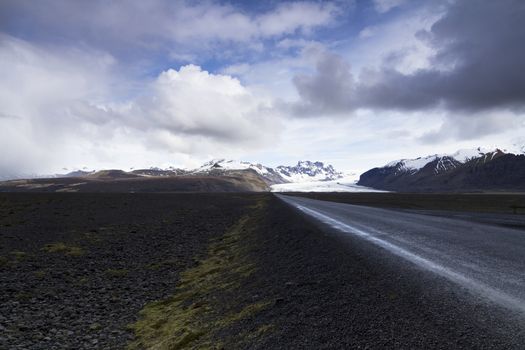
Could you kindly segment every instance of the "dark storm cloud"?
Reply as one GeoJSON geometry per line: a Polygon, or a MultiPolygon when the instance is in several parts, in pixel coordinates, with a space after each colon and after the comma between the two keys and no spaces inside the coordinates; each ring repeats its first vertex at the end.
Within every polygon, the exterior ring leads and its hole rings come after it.
{"type": "Polygon", "coordinates": [[[297,77],[294,82],[302,101],[298,108],[298,113],[345,112],[360,108],[408,110],[424,110],[437,107],[458,111],[477,111],[497,109],[521,110],[525,105],[525,1],[514,0],[485,1],[481,0],[462,0],[451,3],[443,17],[433,24],[430,30],[417,33],[417,37],[431,45],[436,51],[431,61],[431,68],[422,69],[409,74],[404,74],[394,69],[384,68],[374,71],[363,72],[358,81],[352,78],[349,67],[342,59],[332,55],[326,55],[320,59],[315,75],[297,77]]]}
{"type": "Polygon", "coordinates": [[[313,109],[323,111],[334,112],[347,109],[352,107],[349,98],[352,92],[354,80],[350,71],[350,66],[338,56],[333,54],[326,54],[317,62],[316,73],[314,76],[300,75],[294,77],[293,81],[302,100],[306,102],[301,109],[313,109]]]}

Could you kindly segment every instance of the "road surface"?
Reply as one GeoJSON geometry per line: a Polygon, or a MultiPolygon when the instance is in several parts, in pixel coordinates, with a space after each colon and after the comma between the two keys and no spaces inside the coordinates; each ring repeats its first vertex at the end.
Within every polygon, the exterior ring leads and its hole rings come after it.
{"type": "Polygon", "coordinates": [[[396,259],[447,279],[458,287],[470,291],[470,295],[485,300],[487,303],[525,317],[525,231],[457,219],[419,214],[411,212],[359,206],[341,203],[322,201],[299,197],[278,195],[282,200],[318,221],[354,239],[358,239],[391,254],[396,259]]]}

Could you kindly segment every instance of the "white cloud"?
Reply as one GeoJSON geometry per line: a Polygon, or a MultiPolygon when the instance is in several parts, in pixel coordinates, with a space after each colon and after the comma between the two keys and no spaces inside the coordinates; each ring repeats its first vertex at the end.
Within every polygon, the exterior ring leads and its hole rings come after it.
{"type": "Polygon", "coordinates": [[[177,70],[169,69],[150,82],[142,82],[141,90],[135,91],[135,82],[124,79],[117,74],[117,62],[105,53],[68,49],[39,47],[11,37],[2,36],[0,43],[0,113],[0,147],[8,154],[0,159],[0,173],[25,172],[53,172],[65,167],[114,167],[145,166],[169,163],[178,165],[192,157],[199,161],[212,156],[240,156],[253,149],[272,142],[278,135],[279,122],[269,112],[270,100],[256,95],[231,76],[211,74],[193,65],[187,65],[177,70]],[[132,85],[135,98],[123,98],[131,93],[120,88],[132,85]]]}
{"type": "Polygon", "coordinates": [[[292,33],[298,30],[307,31],[319,26],[329,25],[338,13],[338,9],[334,5],[329,3],[299,2],[283,3],[276,7],[275,11],[259,16],[256,20],[259,30],[260,36],[273,36],[292,33]]]}
{"type": "Polygon", "coordinates": [[[375,35],[375,28],[373,27],[366,27],[359,32],[358,36],[360,39],[364,39],[369,38],[375,35]]]}
{"type": "MultiPolygon", "coordinates": [[[[115,1],[94,0],[83,3],[80,10],[78,3],[58,0],[32,3],[28,6],[18,2],[4,3],[2,13],[23,13],[34,25],[48,29],[40,34],[61,32],[64,39],[81,40],[104,47],[108,51],[122,47],[138,46],[144,48],[162,47],[167,42],[183,44],[193,48],[201,48],[216,41],[228,41],[248,43],[254,40],[283,36],[300,32],[304,34],[320,26],[333,25],[335,17],[339,14],[339,8],[332,4],[313,1],[286,2],[280,3],[263,12],[251,13],[231,4],[221,2],[205,1],[194,2],[189,1],[154,0],[150,1],[132,0],[123,2],[115,1]]],[[[0,13],[0,20],[11,21],[9,17],[3,18],[0,13]]]]}
{"type": "Polygon", "coordinates": [[[272,124],[265,110],[270,109],[270,101],[255,96],[236,79],[226,75],[217,75],[211,74],[194,65],[183,66],[179,71],[171,69],[161,73],[148,89],[148,96],[132,102],[131,106],[117,112],[124,118],[132,120],[140,129],[147,128],[164,130],[176,135],[197,135],[216,139],[231,143],[241,141],[250,144],[256,144],[272,124]]]}
{"type": "Polygon", "coordinates": [[[382,13],[380,14],[385,13],[389,11],[394,8],[398,7],[406,3],[406,0],[373,0],[374,6],[377,12],[382,13]]]}
{"type": "Polygon", "coordinates": [[[427,43],[417,38],[416,33],[422,30],[428,30],[443,14],[435,9],[421,8],[403,15],[403,16],[381,24],[363,28],[359,35],[360,40],[352,42],[337,51],[348,60],[356,72],[364,68],[378,67],[387,64],[392,68],[404,73],[409,74],[415,71],[429,66],[429,60],[435,52],[427,43]]]}

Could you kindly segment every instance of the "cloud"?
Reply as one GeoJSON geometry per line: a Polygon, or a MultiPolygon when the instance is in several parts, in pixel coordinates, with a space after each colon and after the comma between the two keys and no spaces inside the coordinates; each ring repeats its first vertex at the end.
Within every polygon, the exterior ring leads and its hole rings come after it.
{"type": "Polygon", "coordinates": [[[406,74],[389,65],[362,70],[357,79],[353,78],[349,66],[342,57],[326,54],[320,57],[315,73],[309,76],[297,76],[295,84],[301,99],[299,105],[312,113],[350,112],[359,109],[419,111],[417,110],[440,109],[468,113],[497,109],[509,109],[521,112],[525,106],[525,47],[522,43],[525,37],[525,26],[521,23],[525,13],[525,3],[517,0],[493,1],[453,1],[444,15],[427,30],[419,31],[416,35],[433,48],[435,53],[430,59],[430,66],[406,74]]]}
{"type": "Polygon", "coordinates": [[[0,172],[7,174],[18,172],[43,172],[83,165],[94,166],[104,164],[114,167],[120,164],[149,165],[161,164],[191,157],[201,160],[210,156],[237,156],[272,142],[278,137],[279,124],[274,113],[270,114],[271,101],[261,96],[256,96],[238,80],[227,75],[211,74],[194,65],[186,65],[177,70],[171,69],[161,72],[153,81],[142,81],[139,90],[135,82],[118,75],[116,68],[117,61],[103,52],[54,47],[51,51],[46,47],[38,46],[7,36],[2,36],[0,42],[0,106],[0,147],[8,152],[0,160],[0,172]],[[133,86],[130,92],[122,87],[133,86]],[[78,159],[85,163],[78,165],[78,159]]]}
{"type": "Polygon", "coordinates": [[[432,144],[440,144],[451,141],[460,140],[476,140],[482,137],[500,134],[508,130],[521,130],[525,124],[525,120],[518,118],[512,113],[499,111],[500,112],[485,112],[479,114],[474,118],[468,116],[460,115],[450,116],[444,120],[439,128],[426,132],[417,139],[423,143],[432,144]]]}
{"type": "Polygon", "coordinates": [[[270,102],[251,94],[238,80],[227,75],[219,75],[211,74],[194,65],[182,66],[179,71],[171,69],[161,73],[148,89],[148,95],[134,101],[122,108],[113,111],[126,121],[126,125],[132,125],[141,129],[147,128],[164,130],[177,135],[195,135],[212,138],[228,143],[243,142],[247,144],[256,143],[266,136],[265,130],[272,129],[271,122],[267,112],[270,107],[270,102]]]}
{"type": "Polygon", "coordinates": [[[9,33],[15,33],[29,39],[43,41],[56,41],[59,37],[63,42],[72,43],[82,42],[94,47],[98,47],[116,55],[128,56],[132,53],[158,51],[170,46],[171,57],[187,57],[189,48],[194,51],[212,46],[217,43],[242,43],[244,51],[248,47],[259,47],[253,42],[296,34],[306,34],[321,26],[330,26],[341,12],[335,4],[312,1],[286,2],[275,4],[263,11],[251,11],[249,6],[244,9],[229,3],[212,1],[186,1],[150,0],[106,1],[102,0],[84,1],[49,0],[36,2],[25,0],[7,0],[0,3],[0,30],[9,33]],[[173,44],[177,44],[175,51],[173,44]]]}
{"type": "Polygon", "coordinates": [[[315,75],[296,75],[293,80],[302,102],[295,107],[297,114],[335,113],[353,108],[351,100],[352,93],[355,81],[350,71],[350,66],[339,56],[334,54],[324,53],[317,62],[316,71],[315,75]]]}
{"type": "Polygon", "coordinates": [[[359,32],[358,36],[360,39],[364,39],[372,37],[375,35],[375,28],[370,26],[368,27],[366,27],[359,32]]]}
{"type": "Polygon", "coordinates": [[[377,12],[382,14],[387,12],[394,8],[398,7],[402,5],[407,1],[405,0],[373,0],[374,8],[375,8],[377,12]]]}

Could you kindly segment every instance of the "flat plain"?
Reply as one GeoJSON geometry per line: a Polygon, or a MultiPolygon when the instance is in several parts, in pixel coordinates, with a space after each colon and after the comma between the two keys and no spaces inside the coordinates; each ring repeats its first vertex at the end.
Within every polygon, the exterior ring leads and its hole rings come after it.
{"type": "MultiPolygon", "coordinates": [[[[525,339],[524,331],[504,314],[466,298],[463,292],[451,289],[443,279],[422,272],[379,250],[372,252],[364,242],[346,239],[323,229],[270,193],[188,194],[149,193],[2,193],[0,200],[0,348],[19,349],[105,348],[156,349],[199,348],[222,349],[359,348],[518,349],[525,339]]],[[[518,202],[524,198],[486,200],[490,204],[518,202]]],[[[449,201],[449,208],[456,209],[458,197],[449,201]]],[[[442,201],[438,210],[447,209],[442,201]]]]}

